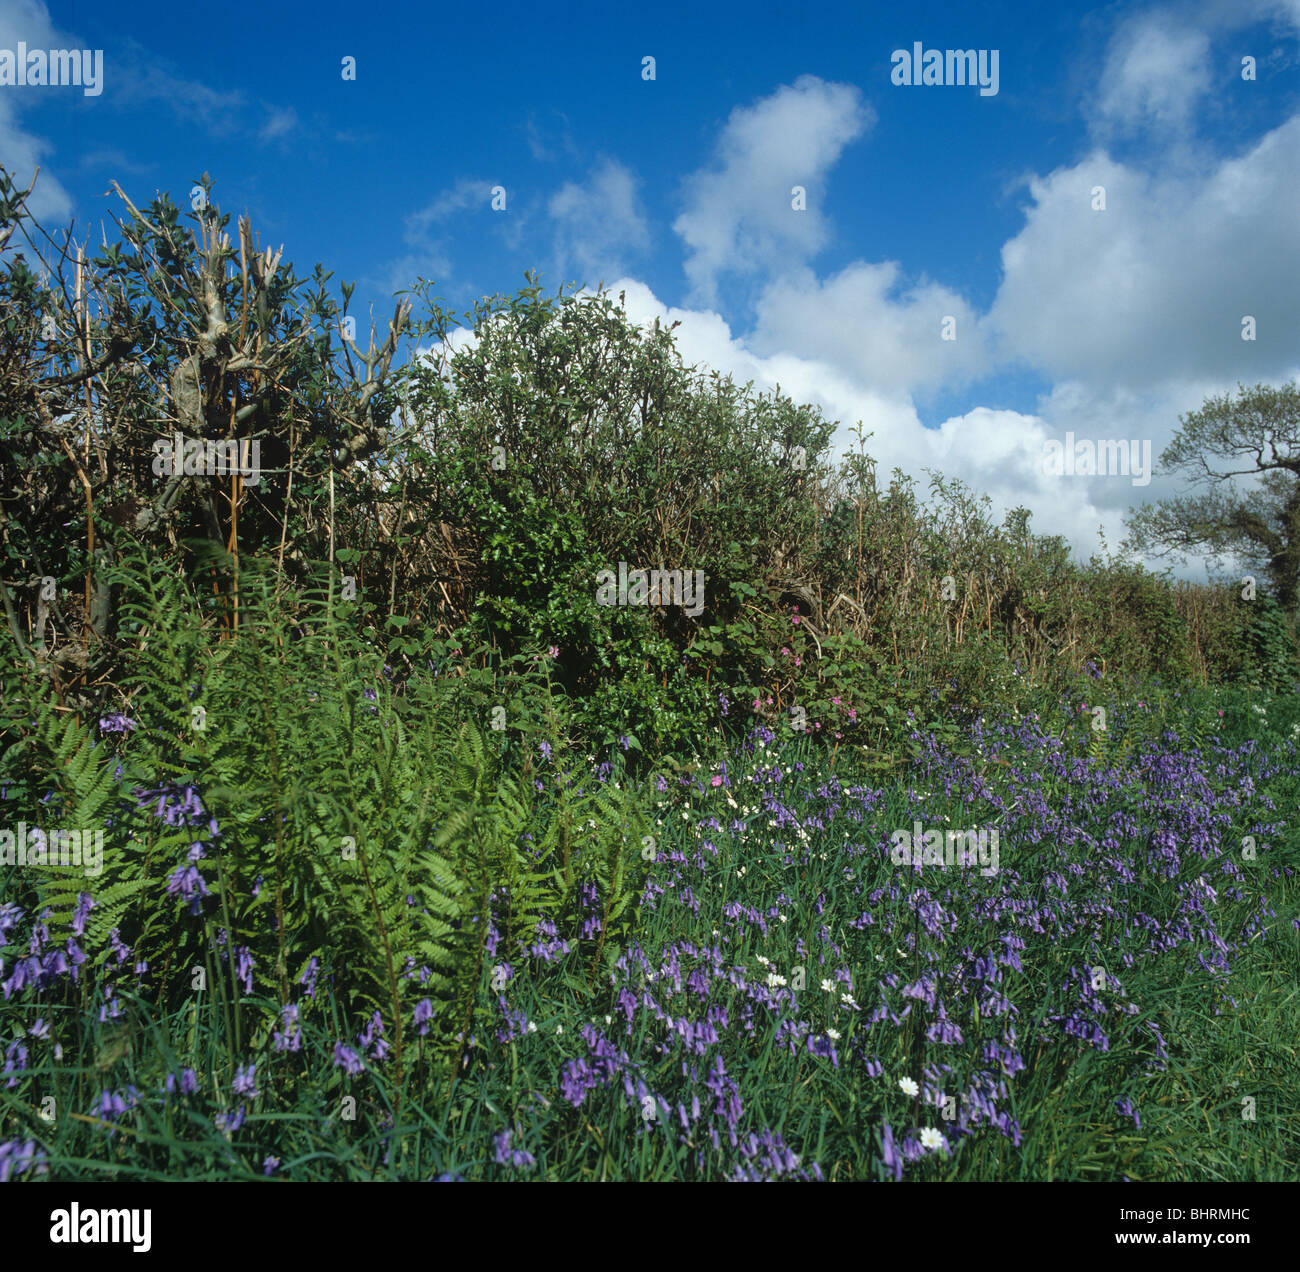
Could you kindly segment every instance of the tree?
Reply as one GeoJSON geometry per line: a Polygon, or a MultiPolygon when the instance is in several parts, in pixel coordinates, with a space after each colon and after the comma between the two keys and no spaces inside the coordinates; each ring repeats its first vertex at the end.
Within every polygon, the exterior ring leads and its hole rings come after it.
{"type": "Polygon", "coordinates": [[[1126,521],[1129,532],[1125,547],[1166,557],[1207,548],[1215,559],[1230,553],[1267,578],[1280,605],[1294,618],[1300,598],[1300,386],[1291,383],[1275,389],[1261,384],[1249,390],[1238,384],[1240,396],[1235,402],[1228,396],[1208,399],[1202,409],[1181,418],[1182,427],[1160,458],[1160,467],[1167,472],[1180,470],[1191,478],[1192,493],[1140,507],[1126,521]],[[1256,475],[1257,482],[1246,485],[1238,479],[1256,475]]]}
{"type": "Polygon", "coordinates": [[[308,293],[278,252],[258,247],[248,219],[239,220],[237,248],[232,246],[206,174],[189,195],[195,232],[181,226],[179,208],[162,195],[141,212],[114,183],[131,216],[127,223],[114,219],[124,239],[90,260],[69,232],[58,242],[35,222],[7,172],[0,168],[0,507],[0,619],[26,662],[46,674],[72,668],[82,686],[108,677],[118,632],[110,579],[123,539],[139,537],[163,559],[195,562],[194,543],[225,559],[203,575],[226,594],[231,627],[237,622],[239,557],[266,555],[289,540],[289,567],[333,553],[335,524],[312,511],[337,484],[360,477],[359,464],[386,447],[394,401],[390,365],[408,321],[409,302],[400,302],[385,339],[361,352],[345,310],[352,288],[343,285],[343,311],[323,290],[330,275],[317,266],[308,293]],[[158,472],[155,445],[179,433],[189,442],[230,441],[259,449],[257,481],[189,462],[158,472]]]}

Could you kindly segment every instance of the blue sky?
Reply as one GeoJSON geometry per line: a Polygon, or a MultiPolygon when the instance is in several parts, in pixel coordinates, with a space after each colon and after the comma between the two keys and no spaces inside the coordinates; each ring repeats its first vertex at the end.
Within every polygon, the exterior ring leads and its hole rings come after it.
{"type": "Polygon", "coordinates": [[[50,231],[76,217],[79,237],[122,207],[108,191],[113,178],[140,207],[162,190],[182,204],[195,177],[209,171],[222,210],[241,214],[306,277],[316,261],[358,286],[350,312],[385,324],[396,292],[422,275],[459,312],[484,294],[516,292],[530,268],[552,294],[562,281],[624,289],[632,319],[676,318],[685,359],[818,403],[841,426],[837,447],[860,418],[882,471],[938,469],[992,495],[996,512],[1024,503],[1040,532],[1063,534],[1082,556],[1122,538],[1124,510],[1178,489],[1161,476],[1138,488],[1127,475],[1059,477],[1042,471],[1043,443],[1066,436],[1149,441],[1157,459],[1184,414],[1241,382],[1283,383],[1300,371],[1300,0],[1198,0],[1166,5],[917,4],[779,5],[394,5],[222,5],[219,14],[173,2],[105,6],[0,0],[0,47],[103,49],[105,82],[96,96],[74,86],[0,85],[0,162],[23,179],[42,166],[32,206],[50,231]],[[997,93],[966,84],[893,84],[893,53],[923,49],[998,51],[997,93]],[[1256,339],[1241,340],[1242,316],[1255,317],[1256,339]],[[505,187],[506,210],[491,209],[492,187],[505,187]],[[341,76],[343,57],[356,58],[356,80],[341,76]],[[1242,79],[1242,57],[1255,58],[1255,79],[1242,79]],[[791,208],[794,186],[805,188],[806,208],[791,208]]]}

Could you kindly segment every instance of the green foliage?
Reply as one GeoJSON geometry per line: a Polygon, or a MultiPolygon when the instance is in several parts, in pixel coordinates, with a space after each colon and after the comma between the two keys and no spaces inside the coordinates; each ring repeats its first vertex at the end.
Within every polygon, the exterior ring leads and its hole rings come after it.
{"type": "Polygon", "coordinates": [[[1300,671],[1295,640],[1283,609],[1274,597],[1263,596],[1243,606],[1247,611],[1241,638],[1242,651],[1241,682],[1272,692],[1295,692],[1300,671]]]}
{"type": "Polygon", "coordinates": [[[27,813],[45,827],[104,827],[103,875],[88,881],[70,870],[20,871],[6,889],[11,898],[66,925],[83,890],[96,897],[83,940],[93,966],[104,966],[118,937],[159,976],[159,1009],[178,1012],[191,998],[201,968],[236,1043],[243,1037],[243,950],[251,960],[253,991],[286,1005],[311,967],[336,980],[335,1006],[348,1021],[380,1012],[401,1063],[417,1002],[434,1003],[434,1023],[422,1045],[449,1066],[484,971],[489,900],[495,893],[507,940],[530,941],[537,922],[567,914],[583,879],[596,881],[610,930],[624,931],[644,864],[637,855],[644,822],[607,783],[574,784],[566,711],[537,659],[507,660],[482,648],[446,675],[445,645],[425,633],[403,676],[382,661],[356,604],[327,605],[327,586],[308,596],[275,596],[270,572],[244,571],[239,627],[233,632],[210,620],[182,578],[135,556],[114,570],[125,623],[149,634],[123,678],[125,712],[135,728],[117,737],[117,754],[54,704],[42,681],[5,759],[30,779],[23,792],[53,791],[27,813]],[[174,880],[194,866],[211,893],[190,912],[174,880]],[[556,776],[539,792],[534,764],[538,737],[547,738],[556,776]],[[202,810],[169,826],[158,812],[175,821],[191,791],[202,810]]]}

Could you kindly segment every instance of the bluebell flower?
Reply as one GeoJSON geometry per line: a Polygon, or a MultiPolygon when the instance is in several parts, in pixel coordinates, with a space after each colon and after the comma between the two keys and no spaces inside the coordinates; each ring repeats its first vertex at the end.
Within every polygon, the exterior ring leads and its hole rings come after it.
{"type": "Polygon", "coordinates": [[[508,1166],[517,1169],[530,1169],[536,1164],[533,1156],[524,1150],[516,1149],[512,1150],[510,1144],[512,1131],[506,1130],[494,1135],[495,1151],[494,1159],[497,1164],[508,1166]]]}
{"type": "Polygon", "coordinates": [[[236,948],[236,975],[245,994],[251,994],[253,990],[252,974],[254,965],[254,960],[248,947],[241,946],[236,948]]]}
{"type": "Polygon", "coordinates": [[[72,917],[70,925],[73,934],[77,936],[83,935],[86,921],[91,910],[95,907],[96,903],[91,895],[87,893],[81,893],[78,897],[77,904],[72,917]]]}
{"type": "Polygon", "coordinates": [[[195,1093],[198,1089],[198,1079],[196,1071],[191,1068],[183,1068],[178,1080],[176,1073],[169,1073],[165,1082],[167,1093],[174,1094],[179,1090],[182,1095],[189,1095],[195,1093]]]}
{"type": "Polygon", "coordinates": [[[882,1127],[882,1159],[886,1167],[892,1171],[895,1181],[901,1180],[903,1172],[903,1160],[895,1145],[892,1131],[888,1123],[884,1123],[882,1127]]]}
{"type": "Polygon", "coordinates": [[[290,1003],[281,1009],[282,1020],[281,1027],[274,1031],[272,1042],[273,1049],[279,1052],[297,1052],[301,1049],[302,1039],[301,1031],[298,1025],[298,1007],[290,1003]]]}
{"type": "Polygon", "coordinates": [[[299,979],[298,983],[306,987],[308,997],[314,1000],[316,978],[319,968],[319,960],[313,956],[310,960],[308,965],[299,979]]]}
{"type": "Polygon", "coordinates": [[[12,1140],[0,1142],[0,1183],[7,1183],[21,1174],[48,1175],[47,1157],[44,1151],[38,1148],[35,1140],[20,1141],[12,1140]]]}
{"type": "Polygon", "coordinates": [[[348,1075],[355,1076],[363,1072],[364,1066],[360,1058],[353,1049],[340,1042],[335,1044],[334,1053],[334,1065],[343,1068],[348,1075]]]}
{"type": "Polygon", "coordinates": [[[168,879],[166,887],[167,893],[174,896],[179,895],[181,899],[190,901],[190,915],[199,915],[201,899],[210,895],[206,885],[196,866],[192,864],[187,867],[179,865],[168,879]]]}

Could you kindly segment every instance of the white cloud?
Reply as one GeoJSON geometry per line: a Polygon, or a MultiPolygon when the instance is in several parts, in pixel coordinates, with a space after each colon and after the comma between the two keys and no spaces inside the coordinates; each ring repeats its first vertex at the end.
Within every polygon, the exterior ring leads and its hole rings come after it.
{"type": "Polygon", "coordinates": [[[1120,136],[1146,130],[1163,135],[1180,135],[1186,132],[1198,100],[1208,92],[1212,84],[1209,38],[1203,30],[1188,25],[1186,20],[1168,9],[1135,16],[1122,24],[1111,39],[1094,106],[1093,125],[1098,134],[1120,136]]]}
{"type": "Polygon", "coordinates": [[[106,54],[106,94],[115,106],[142,108],[154,102],[166,103],[167,108],[193,120],[207,132],[215,136],[232,136],[245,126],[244,112],[249,100],[241,90],[224,91],[213,89],[200,82],[183,78],[164,68],[156,52],[132,38],[123,36],[116,47],[106,54]]]}
{"type": "MultiPolygon", "coordinates": [[[[26,189],[38,166],[42,168],[26,207],[49,230],[67,223],[72,214],[73,202],[66,189],[49,170],[47,156],[53,148],[48,141],[30,131],[19,122],[20,111],[37,103],[40,90],[9,87],[0,91],[0,159],[20,190],[26,189]]],[[[22,40],[31,48],[84,47],[54,27],[45,5],[36,0],[6,0],[0,7],[0,48],[14,50],[22,40]]]]}
{"type": "Polygon", "coordinates": [[[607,159],[591,172],[586,183],[567,182],[550,198],[547,209],[554,226],[554,276],[567,278],[572,265],[583,274],[579,283],[593,283],[621,272],[627,267],[628,255],[645,251],[650,246],[650,235],[631,172],[619,162],[607,159]]]}
{"type": "Polygon", "coordinates": [[[46,6],[38,0],[5,0],[5,4],[0,7],[0,48],[15,50],[19,40],[24,41],[31,48],[47,49],[72,46],[64,40],[56,37],[56,31],[46,6]]]}
{"type": "Polygon", "coordinates": [[[476,208],[486,211],[490,210],[492,182],[480,179],[462,178],[457,180],[451,188],[442,192],[424,207],[408,215],[404,220],[406,241],[415,242],[432,225],[443,221],[460,212],[476,208]]]}
{"type": "Polygon", "coordinates": [[[1299,115],[1257,141],[1241,156],[1227,159],[1194,178],[1154,178],[1099,154],[1030,183],[1032,201],[1024,228],[1001,249],[1004,277],[987,322],[1004,358],[1024,357],[1048,376],[1135,387],[1158,385],[1175,377],[1269,378],[1294,357],[1294,333],[1300,325],[1300,292],[1279,282],[1300,277],[1300,239],[1295,232],[1295,208],[1300,205],[1300,119],[1299,115]],[[1253,343],[1240,339],[1244,315],[1255,317],[1258,336],[1253,343]],[[1092,188],[1105,187],[1106,211],[1092,211],[1092,188]]]}
{"type": "Polygon", "coordinates": [[[692,300],[707,305],[716,304],[718,276],[726,271],[747,274],[805,262],[823,248],[830,234],[820,204],[825,191],[825,175],[846,148],[875,122],[875,114],[855,86],[828,83],[806,74],[755,105],[734,109],[719,139],[712,168],[689,175],[684,184],[685,208],[673,226],[690,250],[684,266],[692,288],[692,300]],[[807,193],[807,210],[792,210],[792,187],[803,186],[807,193]]]}
{"type": "Polygon", "coordinates": [[[297,112],[291,107],[286,108],[269,108],[267,120],[259,132],[259,138],[264,141],[274,140],[290,133],[298,126],[298,119],[297,112]]]}
{"type": "MultiPolygon", "coordinates": [[[[18,123],[14,106],[8,95],[0,95],[0,155],[18,190],[25,190],[36,174],[36,183],[26,203],[27,210],[49,231],[68,224],[73,209],[73,202],[66,188],[51,174],[46,157],[52,148],[46,140],[30,132],[18,123]]],[[[18,244],[16,236],[10,246],[18,244]]]]}
{"type": "Polygon", "coordinates": [[[783,349],[801,356],[822,358],[854,378],[887,393],[901,393],[947,381],[962,381],[987,369],[988,353],[977,315],[959,294],[940,284],[923,281],[908,287],[901,282],[897,262],[856,262],[822,282],[807,267],[784,275],[765,286],[758,297],[754,348],[769,355],[783,349]],[[954,340],[943,339],[944,318],[955,318],[954,340]]]}
{"type": "Polygon", "coordinates": [[[411,287],[417,277],[435,281],[439,289],[435,294],[446,295],[445,285],[455,277],[452,251],[445,237],[435,233],[435,229],[460,213],[477,210],[490,215],[493,182],[481,179],[460,178],[449,188],[440,192],[423,207],[403,217],[402,240],[408,249],[386,263],[376,276],[376,285],[387,294],[411,287]]]}

